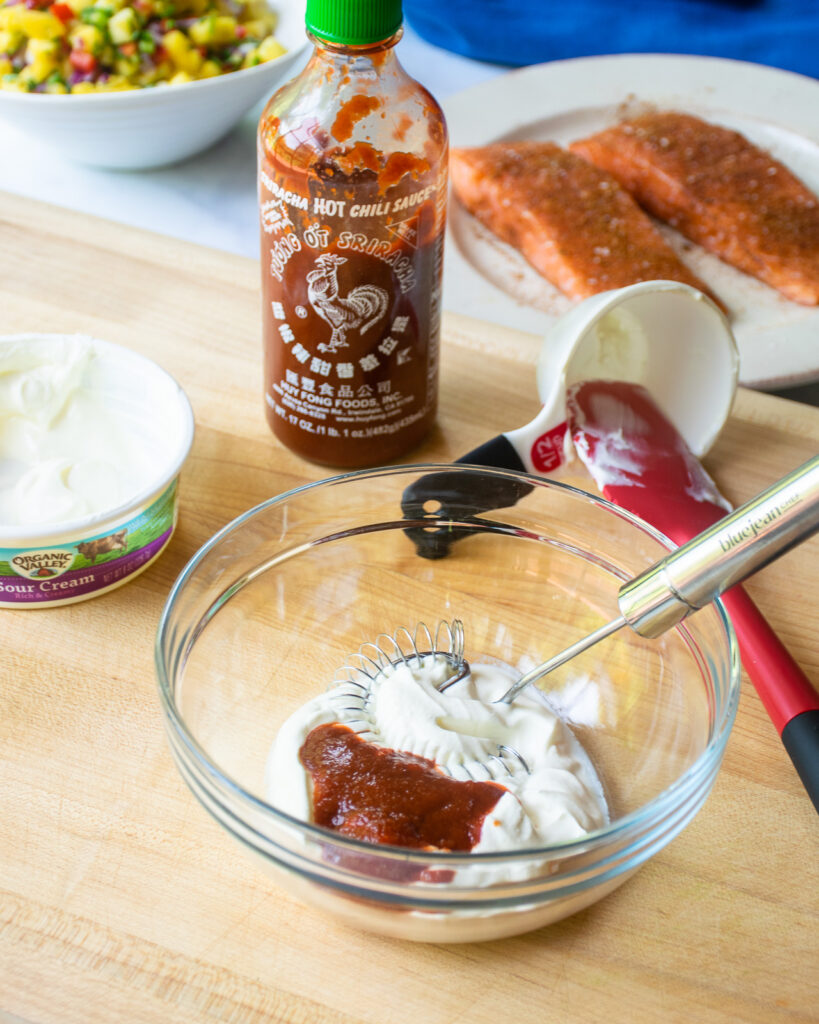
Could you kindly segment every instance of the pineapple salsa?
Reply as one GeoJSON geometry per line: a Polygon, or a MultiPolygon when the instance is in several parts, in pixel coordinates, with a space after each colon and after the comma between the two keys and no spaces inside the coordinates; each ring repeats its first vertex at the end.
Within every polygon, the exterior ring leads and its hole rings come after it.
{"type": "Polygon", "coordinates": [[[264,0],[130,0],[0,0],[0,90],[57,94],[128,90],[167,84],[175,84],[213,77],[271,60],[285,51],[274,35],[276,19],[264,0]]]}

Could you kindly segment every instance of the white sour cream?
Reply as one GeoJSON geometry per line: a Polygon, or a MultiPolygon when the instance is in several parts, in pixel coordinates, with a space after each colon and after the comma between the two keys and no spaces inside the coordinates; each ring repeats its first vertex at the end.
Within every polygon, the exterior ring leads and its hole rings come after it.
{"type": "Polygon", "coordinates": [[[134,413],[133,405],[116,400],[105,376],[98,368],[99,356],[91,339],[70,336],[43,338],[34,337],[0,343],[0,526],[50,526],[115,509],[140,493],[156,477],[156,453],[145,442],[146,431],[134,413]]]}

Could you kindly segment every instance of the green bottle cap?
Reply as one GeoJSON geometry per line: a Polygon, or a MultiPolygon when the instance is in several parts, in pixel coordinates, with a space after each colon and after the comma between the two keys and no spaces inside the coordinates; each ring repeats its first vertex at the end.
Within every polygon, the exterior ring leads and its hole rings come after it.
{"type": "Polygon", "coordinates": [[[323,40],[343,45],[366,45],[390,38],[400,29],[402,22],[402,0],[306,0],[306,28],[312,34],[323,40]]]}

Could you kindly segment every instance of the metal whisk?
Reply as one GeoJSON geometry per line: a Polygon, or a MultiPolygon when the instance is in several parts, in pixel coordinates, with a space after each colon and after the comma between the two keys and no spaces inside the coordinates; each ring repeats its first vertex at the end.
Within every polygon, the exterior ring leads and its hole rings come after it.
{"type": "MultiPolygon", "coordinates": [[[[427,659],[442,659],[451,667],[451,673],[438,688],[440,692],[470,675],[471,669],[464,656],[464,628],[461,620],[455,618],[451,623],[444,620],[438,622],[434,631],[422,621],[417,624],[413,632],[402,626],[392,634],[381,633],[374,641],[363,643],[358,651],[350,655],[344,665],[335,672],[334,681],[336,705],[341,712],[360,712],[360,718],[345,717],[345,723],[363,737],[372,732],[372,722],[368,712],[375,682],[386,670],[402,664],[411,670],[424,665],[427,659]]],[[[497,753],[479,761],[460,762],[456,767],[461,774],[474,781],[496,781],[500,775],[510,776],[522,771],[531,773],[526,760],[516,749],[504,744],[497,744],[497,753]]],[[[452,767],[439,764],[438,769],[451,776],[456,774],[452,767]]]]}
{"type": "Polygon", "coordinates": [[[425,658],[443,659],[452,667],[453,675],[446,680],[447,687],[470,674],[468,665],[464,660],[464,629],[461,620],[455,619],[451,622],[439,621],[433,633],[425,623],[419,622],[413,632],[402,626],[392,634],[381,633],[374,641],[364,643],[335,674],[335,683],[351,682],[355,686],[369,691],[374,678],[388,668],[403,664],[410,668],[423,665],[425,658]],[[362,682],[362,676],[369,680],[369,685],[362,682]]]}

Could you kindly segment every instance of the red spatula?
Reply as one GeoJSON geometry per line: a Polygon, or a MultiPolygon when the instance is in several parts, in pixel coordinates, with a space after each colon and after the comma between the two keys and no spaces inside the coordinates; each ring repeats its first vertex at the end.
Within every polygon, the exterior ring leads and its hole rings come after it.
{"type": "MultiPolygon", "coordinates": [[[[567,400],[569,425],[576,448],[604,497],[654,526],[677,544],[683,544],[723,517],[731,507],[673,426],[642,386],[618,381],[585,381],[570,389],[567,400]]],[[[819,811],[819,695],[742,587],[736,585],[721,596],[737,635],[743,666],[757,691],[813,801],[819,811]]]]}

